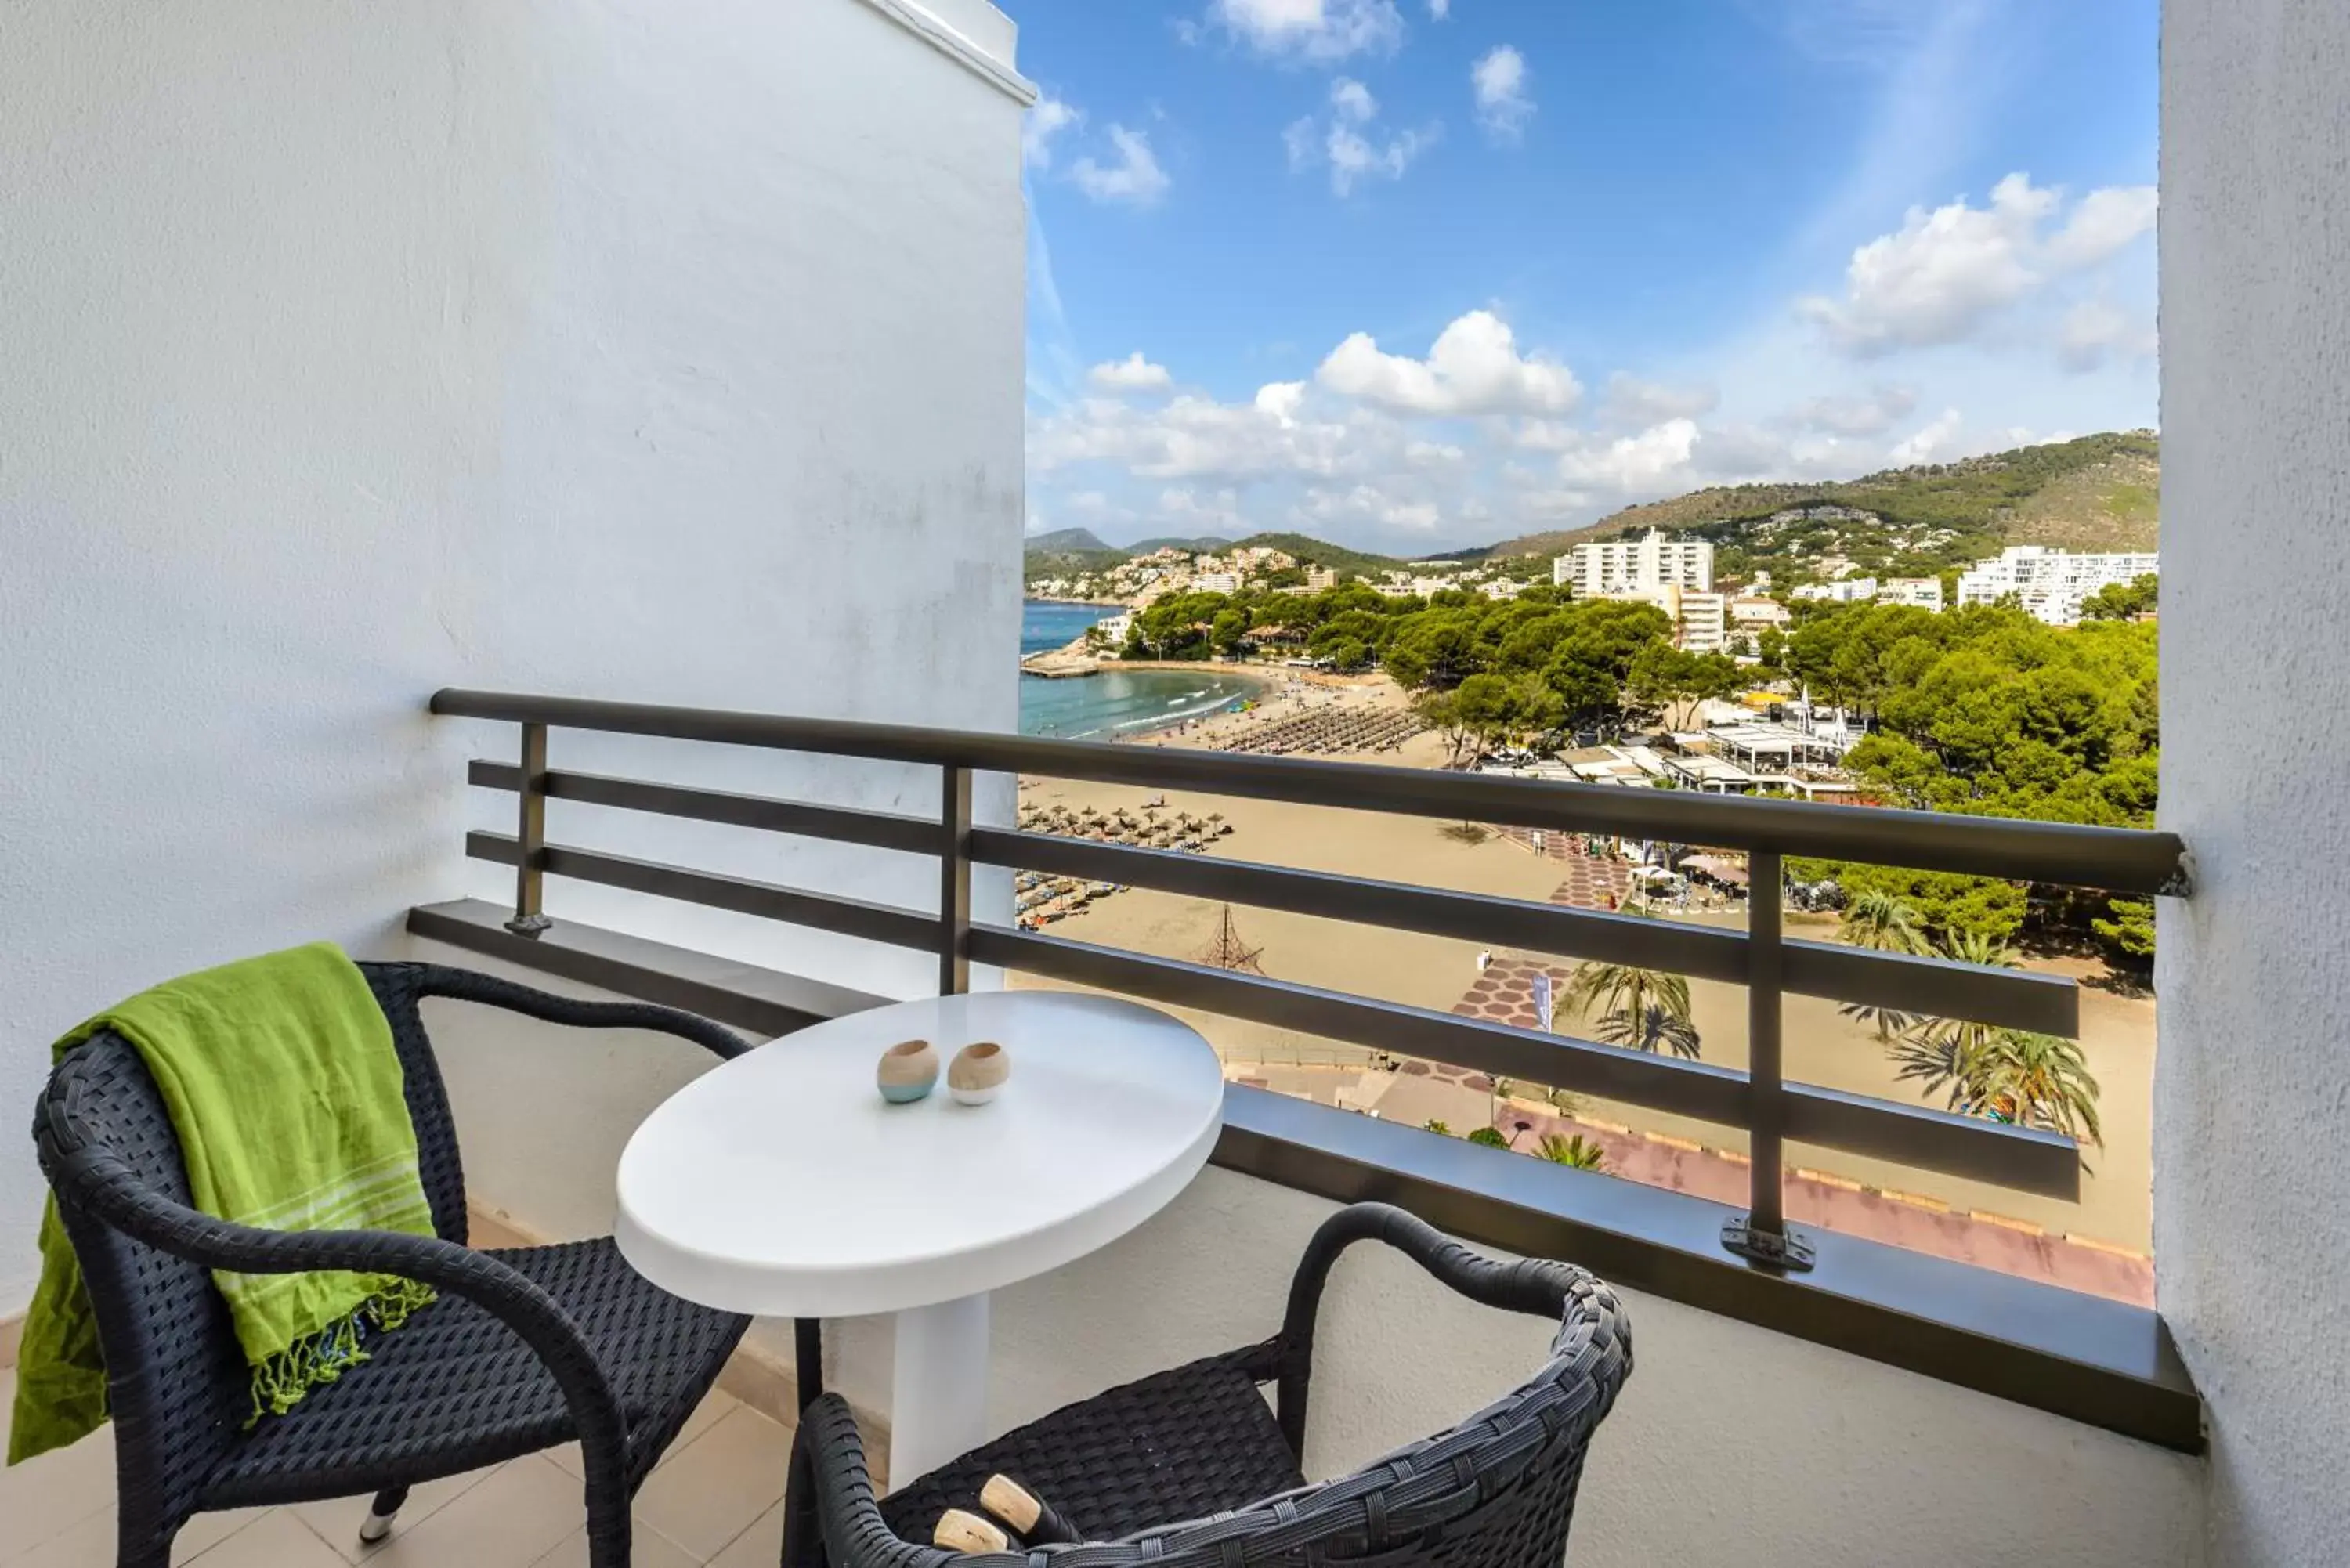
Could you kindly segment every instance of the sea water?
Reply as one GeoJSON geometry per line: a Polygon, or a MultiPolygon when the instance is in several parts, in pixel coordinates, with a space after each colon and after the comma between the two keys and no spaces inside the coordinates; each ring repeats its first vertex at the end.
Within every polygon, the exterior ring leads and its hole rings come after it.
{"type": "MultiPolygon", "coordinates": [[[[1263,681],[1202,662],[1196,670],[1125,670],[1112,664],[1094,676],[1049,679],[1023,674],[1020,684],[1022,732],[1071,739],[1111,740],[1162,729],[1232,708],[1263,691],[1263,681]]],[[[1029,600],[1024,607],[1021,656],[1066,646],[1098,620],[1118,613],[1115,607],[1029,600]]]]}

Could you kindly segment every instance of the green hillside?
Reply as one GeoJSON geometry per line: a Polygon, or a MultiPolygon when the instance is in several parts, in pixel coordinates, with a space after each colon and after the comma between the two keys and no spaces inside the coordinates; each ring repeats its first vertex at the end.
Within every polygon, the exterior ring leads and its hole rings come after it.
{"type": "Polygon", "coordinates": [[[1829,548],[1839,551],[1863,569],[1924,576],[1988,556],[2009,544],[2033,543],[2075,548],[2148,551],[2156,546],[2159,475],[2159,441],[2149,431],[2102,434],[1960,461],[1880,472],[1852,481],[1718,487],[1625,509],[1584,529],[1524,535],[1490,547],[1491,556],[1556,555],[1575,543],[1655,528],[1709,538],[1718,545],[1718,569],[1727,576],[1764,566],[1802,575],[1801,561],[1829,548]],[[1774,524],[1770,520],[1788,512],[1806,514],[1774,524]]]}

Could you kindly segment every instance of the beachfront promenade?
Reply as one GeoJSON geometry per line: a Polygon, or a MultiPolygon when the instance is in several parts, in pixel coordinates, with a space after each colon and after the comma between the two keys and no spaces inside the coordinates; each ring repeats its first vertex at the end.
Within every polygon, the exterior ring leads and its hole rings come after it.
{"type": "MultiPolygon", "coordinates": [[[[1819,1225],[2128,1301],[2151,1297],[2148,1156],[2155,1014],[2151,1000],[2085,985],[2081,992],[2082,1046],[2100,1084],[2106,1147],[2091,1152],[2078,1203],[2038,1197],[1846,1153],[1795,1148],[1787,1195],[1792,1214],[1819,1225]]],[[[1199,851],[1222,857],[1587,908],[1620,907],[1631,885],[1625,861],[1585,855],[1572,835],[1547,835],[1538,855],[1527,835],[1468,837],[1459,826],[1375,813],[1061,781],[1036,781],[1022,792],[1025,810],[1140,814],[1145,801],[1165,798],[1158,815],[1222,814],[1223,832],[1199,851]]],[[[1388,1073],[1362,1048],[1203,1013],[1191,1018],[1219,1048],[1232,1076],[1414,1125],[1439,1119],[1459,1135],[1491,1121],[1508,1136],[1516,1118],[1536,1123],[1519,1143],[1529,1147],[1544,1129],[1583,1134],[1607,1148],[1613,1174],[1735,1202],[1748,1179],[1737,1132],[1650,1109],[1581,1096],[1567,1116],[1542,1107],[1540,1085],[1511,1085],[1525,1103],[1512,1108],[1452,1070],[1388,1073]]],[[[1546,968],[1562,992],[1574,961],[1503,952],[1481,972],[1473,943],[1263,909],[1238,909],[1233,916],[1265,971],[1280,979],[1534,1027],[1533,974],[1546,968]]],[[[1786,1067],[1791,1079],[1906,1103],[1927,1103],[1896,1075],[1873,1031],[1820,998],[1786,997],[1786,1067]]],[[[1217,938],[1221,904],[1136,888],[1088,902],[1055,931],[1088,942],[1196,962],[1217,938]]],[[[1221,715],[1139,743],[1225,749],[1313,711],[1367,712],[1401,705],[1391,685],[1325,680],[1285,684],[1256,711],[1221,715]]],[[[1740,1069],[1747,1061],[1744,988],[1700,980],[1690,985],[1703,1062],[1740,1069]]],[[[1390,752],[1353,759],[1424,767],[1443,765],[1441,739],[1421,732],[1390,752]]],[[[1672,917],[1737,927],[1743,918],[1734,909],[1672,917]]],[[[2090,964],[2035,961],[2031,967],[2090,979],[2090,964]]],[[[1588,1033],[1586,1022],[1561,1015],[1560,1031],[1588,1033]]],[[[1835,924],[1823,917],[1809,936],[1831,940],[1835,924]]]]}

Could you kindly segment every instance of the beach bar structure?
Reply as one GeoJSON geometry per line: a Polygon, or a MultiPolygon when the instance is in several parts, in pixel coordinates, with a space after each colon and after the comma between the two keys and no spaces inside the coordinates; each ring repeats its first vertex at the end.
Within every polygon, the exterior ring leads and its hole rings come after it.
{"type": "MultiPolygon", "coordinates": [[[[321,939],[370,961],[463,967],[547,993],[537,1018],[424,1002],[469,1199],[402,1257],[463,1258],[474,1282],[510,1248],[609,1233],[621,1151],[650,1115],[714,1064],[691,1042],[556,1023],[586,1003],[683,1008],[706,1041],[783,1063],[803,1031],[895,1002],[1018,986],[1113,993],[1211,1028],[1230,1018],[1473,1078],[1621,1106],[1737,1171],[1717,1194],[1636,1182],[1228,1080],[1197,1176],[1115,1242],[999,1293],[982,1329],[988,1436],[1231,1347],[1229,1415],[1275,1422],[1248,1370],[1313,1354],[1312,1406],[1277,1397],[1289,1470],[1135,1541],[980,1554],[972,1566],[1479,1563],[1430,1549],[1452,1512],[1507,1502],[1516,1464],[1587,1407],[1496,1399],[1551,1360],[1562,1322],[1502,1313],[1574,1265],[1607,1282],[1637,1365],[1578,1474],[1571,1563],[1777,1568],[2299,1568],[2344,1561],[2350,1444],[2350,1141],[2338,871],[2350,801],[2307,716],[2350,702],[2350,663],[2330,659],[2350,582],[2349,9],[2333,0],[2166,0],[2161,69],[2162,753],[2156,826],[2134,830],[1017,734],[1030,223],[1018,36],[986,0],[373,4],[25,0],[0,25],[0,163],[9,238],[0,304],[0,636],[9,649],[0,816],[0,1386],[12,1393],[49,1183],[27,1135],[65,1030],[163,977],[321,939]],[[2066,1201],[2120,1150],[1787,1070],[1791,997],[2075,1038],[2107,1000],[2063,974],[1866,950],[1783,910],[1792,860],[1994,879],[2154,915],[2159,1040],[2134,1166],[2150,1205],[2154,1303],[2115,1300],[1835,1230],[1802,1196],[1846,1159],[1898,1167],[1917,1226],[2066,1201]],[[1382,865],[1298,867],[1245,832],[1201,854],[1018,826],[1024,776],[1399,818],[1432,841],[1466,822],[1743,857],[1742,910],[1678,920],[1404,880],[1382,865]],[[1261,939],[1274,916],[1340,922],[1371,956],[1434,941],[1460,959],[1442,987],[1287,971],[1272,943],[1256,974],[1018,925],[1019,877],[1217,906],[1261,939]],[[1586,1023],[1451,1011],[1482,952],[1517,971],[1596,962],[1686,978],[1744,1025],[1745,1052],[1687,1058],[1607,1044],[1586,1023]],[[1319,1327],[1283,1324],[1293,1267],[1334,1214],[1381,1202],[1501,1262],[1318,1251],[1319,1327]],[[1288,1488],[1370,1468],[1346,1541],[1283,1555],[1217,1537],[1295,1519],[1288,1488]]],[[[582,1355],[510,1385],[536,1411],[525,1442],[414,1490],[374,1560],[514,1568],[591,1562],[584,1453],[629,1490],[596,1491],[600,1528],[634,1519],[639,1564],[777,1563],[801,1397],[828,1390],[808,1441],[864,1438],[881,1475],[827,1506],[884,1508],[897,1335],[889,1319],[842,1310],[813,1339],[785,1317],[754,1321],[718,1376],[728,1398],[677,1418],[625,1473],[609,1454],[629,1389],[582,1355]]],[[[201,1445],[243,1440],[244,1368],[203,1363],[192,1411],[124,1399],[109,1428],[0,1475],[0,1563],[161,1568],[120,1447],[179,1433],[177,1484],[234,1501],[201,1445]]],[[[373,1489],[359,1463],[340,1496],[210,1510],[181,1558],[224,1568],[352,1568],[373,1489]]],[[[815,1216],[854,1241],[894,1224],[847,1154],[835,1172],[711,1195],[730,1212],[815,1216]]],[[[628,1342],[629,1324],[580,1324],[527,1280],[498,1301],[547,1339],[628,1342]]],[[[203,1220],[126,1241],[140,1267],[188,1269],[203,1220]]],[[[913,1526],[868,1541],[902,1568],[953,1562],[913,1526]]],[[[104,1205],[120,1163],[50,1142],[104,1205]]],[[[369,1409],[395,1434],[430,1414],[395,1400],[369,1409]]],[[[110,1376],[155,1348],[110,1344],[110,1376]]],[[[1049,1141],[1023,1154],[1075,1180],[1049,1141]]]]}

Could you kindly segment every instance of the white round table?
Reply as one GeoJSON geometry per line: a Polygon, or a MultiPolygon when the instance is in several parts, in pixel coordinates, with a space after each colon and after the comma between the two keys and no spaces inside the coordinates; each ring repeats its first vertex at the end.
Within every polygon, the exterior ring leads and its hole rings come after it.
{"type": "Polygon", "coordinates": [[[677,1296],[721,1310],[795,1319],[895,1314],[890,1471],[910,1480],[983,1441],[990,1291],[1061,1267],[1126,1233],[1175,1198],[1204,1165],[1221,1130],[1223,1085],[1219,1059],[1197,1032],[1159,1012],[1111,998],[1028,991],[925,999],[847,1015],[775,1041],[706,1074],[660,1105],[632,1136],[619,1163],[618,1248],[638,1272],[677,1296]],[[941,1056],[941,1082],[927,1100],[889,1106],[875,1088],[876,1060],[891,1044],[928,1038],[941,1056]],[[994,1103],[973,1108],[951,1101],[942,1069],[965,1043],[998,1041],[1011,1055],[1012,1076],[994,1103]]]}

